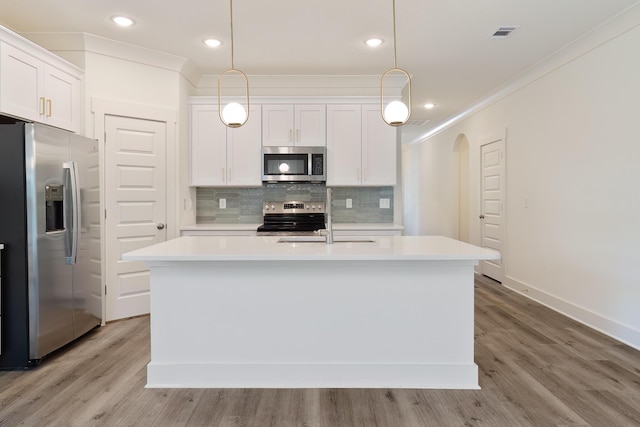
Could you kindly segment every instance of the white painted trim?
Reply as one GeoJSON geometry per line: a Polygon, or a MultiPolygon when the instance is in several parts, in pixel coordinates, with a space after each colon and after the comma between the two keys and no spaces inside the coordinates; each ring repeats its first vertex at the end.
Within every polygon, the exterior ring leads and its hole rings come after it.
{"type": "MultiPolygon", "coordinates": [[[[378,96],[298,96],[250,96],[250,104],[254,105],[263,104],[353,104],[374,104],[379,105],[380,99],[378,96]]],[[[188,105],[203,105],[218,104],[217,96],[190,96],[188,99],[188,105]]],[[[222,97],[222,100],[229,99],[233,99],[230,97],[222,97]]]]}
{"type": "MultiPolygon", "coordinates": [[[[280,96],[330,96],[336,98],[348,96],[370,96],[379,99],[380,93],[380,75],[354,75],[350,76],[340,75],[274,75],[270,76],[260,75],[248,75],[250,97],[259,96],[269,96],[273,95],[280,96]]],[[[207,75],[201,78],[197,86],[197,95],[217,96],[217,76],[207,75]]],[[[399,83],[390,81],[385,84],[385,97],[390,99],[400,97],[402,93],[402,86],[406,81],[399,83]]],[[[225,93],[243,92],[243,87],[237,82],[229,81],[225,93]]]]}
{"type": "Polygon", "coordinates": [[[478,368],[475,363],[465,364],[318,364],[291,363],[273,364],[209,363],[157,363],[152,361],[147,366],[147,381],[146,388],[401,388],[424,389],[480,389],[478,382],[478,368]]]}
{"type": "Polygon", "coordinates": [[[84,34],[85,51],[123,59],[130,61],[178,72],[181,70],[187,60],[186,58],[169,54],[124,43],[91,34],[84,34]]]}
{"type": "MultiPolygon", "coordinates": [[[[379,95],[381,74],[373,75],[254,75],[248,74],[251,89],[258,88],[345,88],[374,88],[379,95]]],[[[385,89],[393,89],[399,94],[402,89],[406,84],[406,79],[402,77],[389,77],[385,79],[385,89]]],[[[198,88],[212,88],[217,90],[218,75],[203,75],[198,84],[198,88]]],[[[235,82],[239,87],[243,87],[244,82],[235,82]]]]}
{"type": "Polygon", "coordinates": [[[637,2],[583,36],[553,53],[524,72],[510,80],[482,99],[445,120],[427,132],[408,142],[409,145],[423,142],[447,129],[455,124],[492,105],[523,88],[566,65],[633,29],[640,26],[640,2],[637,2]]]}
{"type": "Polygon", "coordinates": [[[46,58],[48,65],[53,66],[61,70],[78,78],[84,77],[84,70],[83,70],[70,62],[28,39],[0,25],[0,40],[9,44],[15,48],[41,59],[46,58]],[[51,61],[51,56],[55,57],[55,62],[51,61]]]}
{"type": "Polygon", "coordinates": [[[179,73],[194,86],[198,83],[202,74],[191,61],[185,58],[128,44],[86,33],[25,32],[24,35],[34,42],[44,47],[50,51],[61,52],[82,52],[86,57],[87,53],[116,58],[134,63],[138,63],[179,73]]]}
{"type": "Polygon", "coordinates": [[[610,337],[634,348],[640,351],[640,331],[594,312],[563,299],[529,285],[510,276],[505,275],[504,286],[559,313],[564,315],[580,323],[596,330],[610,337]]]}
{"type": "Polygon", "coordinates": [[[177,122],[178,110],[150,105],[138,104],[95,97],[90,100],[94,123],[94,134],[93,138],[99,141],[99,161],[102,172],[100,176],[100,202],[101,254],[102,264],[101,268],[103,312],[106,318],[106,297],[105,293],[106,277],[106,228],[104,213],[106,206],[106,195],[104,191],[106,182],[105,151],[105,117],[109,115],[128,117],[164,122],[166,126],[166,208],[167,240],[179,237],[179,209],[177,164],[179,164],[179,151],[177,122]]]}

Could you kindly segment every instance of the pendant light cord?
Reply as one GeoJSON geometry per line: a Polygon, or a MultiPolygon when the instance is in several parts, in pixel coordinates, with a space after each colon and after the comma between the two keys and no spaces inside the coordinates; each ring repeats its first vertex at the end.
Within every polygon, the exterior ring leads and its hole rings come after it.
{"type": "Polygon", "coordinates": [[[393,3],[393,30],[394,50],[394,68],[397,68],[397,63],[396,42],[396,13],[395,0],[393,0],[392,5],[393,3]]]}
{"type": "Polygon", "coordinates": [[[234,40],[233,33],[234,35],[233,28],[233,8],[232,4],[233,0],[230,0],[230,21],[231,41],[231,69],[235,69],[234,64],[234,40]]]}

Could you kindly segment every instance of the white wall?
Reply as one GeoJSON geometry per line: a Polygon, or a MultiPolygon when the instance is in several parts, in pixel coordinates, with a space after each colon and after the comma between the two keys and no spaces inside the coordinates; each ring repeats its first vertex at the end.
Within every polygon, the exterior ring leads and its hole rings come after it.
{"type": "Polygon", "coordinates": [[[191,182],[190,149],[189,137],[190,135],[190,126],[188,98],[196,93],[196,86],[183,76],[180,76],[180,99],[179,103],[180,107],[179,116],[179,152],[178,173],[180,186],[179,191],[178,209],[180,212],[180,226],[194,224],[196,223],[196,191],[195,187],[190,187],[191,182]]]}
{"type": "Polygon", "coordinates": [[[640,92],[640,11],[637,7],[599,30],[599,36],[590,37],[591,47],[557,65],[548,66],[546,72],[523,87],[424,141],[406,148],[403,154],[406,210],[405,224],[408,234],[453,234],[458,205],[454,202],[457,182],[453,175],[454,143],[461,134],[467,137],[470,147],[470,196],[469,207],[470,241],[479,244],[478,200],[479,194],[479,147],[488,134],[506,131],[506,216],[504,256],[506,285],[640,349],[640,194],[640,145],[638,119],[640,92]]]}

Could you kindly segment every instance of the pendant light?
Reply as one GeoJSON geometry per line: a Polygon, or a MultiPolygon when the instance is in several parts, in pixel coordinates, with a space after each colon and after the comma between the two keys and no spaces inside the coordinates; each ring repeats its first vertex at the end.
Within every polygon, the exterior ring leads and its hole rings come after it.
{"type": "Polygon", "coordinates": [[[393,20],[394,68],[389,69],[382,75],[380,85],[381,90],[380,97],[381,112],[383,120],[389,125],[394,126],[401,126],[407,122],[411,115],[411,79],[409,74],[403,69],[397,67],[396,38],[396,25],[395,0],[392,0],[393,8],[393,20]],[[399,100],[395,100],[384,106],[384,80],[389,74],[403,74],[407,80],[408,88],[408,94],[409,100],[408,105],[399,100]]]}
{"type": "Polygon", "coordinates": [[[249,113],[249,93],[247,76],[242,71],[235,69],[234,64],[233,26],[233,13],[232,0],[230,0],[230,12],[231,54],[231,68],[223,72],[218,79],[218,108],[220,120],[227,126],[232,128],[236,128],[245,124],[248,119],[249,113]],[[221,84],[224,77],[230,74],[235,74],[239,75],[243,78],[245,85],[245,93],[246,101],[244,106],[237,102],[230,102],[223,107],[221,107],[221,84]]]}

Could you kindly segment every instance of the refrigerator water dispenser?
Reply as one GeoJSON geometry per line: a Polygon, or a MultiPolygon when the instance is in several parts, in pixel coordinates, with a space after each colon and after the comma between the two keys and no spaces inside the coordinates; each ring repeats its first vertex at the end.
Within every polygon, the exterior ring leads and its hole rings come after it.
{"type": "Polygon", "coordinates": [[[46,232],[51,232],[62,231],[65,229],[64,224],[64,186],[60,185],[45,185],[45,204],[46,232]]]}

